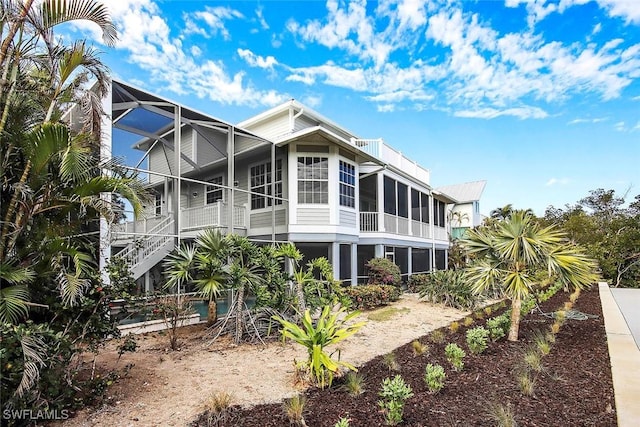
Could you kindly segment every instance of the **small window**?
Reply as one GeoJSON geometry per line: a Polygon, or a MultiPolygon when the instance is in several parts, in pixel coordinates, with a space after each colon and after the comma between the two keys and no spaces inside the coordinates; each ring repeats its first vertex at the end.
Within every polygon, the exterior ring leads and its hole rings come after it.
{"type": "Polygon", "coordinates": [[[208,182],[215,185],[206,185],[205,194],[206,200],[206,204],[212,204],[218,201],[223,199],[223,190],[221,186],[223,185],[223,176],[219,176],[212,179],[208,180],[208,182]]]}
{"type": "Polygon", "coordinates": [[[275,179],[273,185],[276,194],[272,194],[272,173],[271,162],[269,162],[253,166],[250,169],[251,209],[260,209],[270,206],[274,203],[277,205],[282,205],[282,159],[277,159],[275,163],[275,179]],[[275,203],[272,196],[276,196],[275,203]]]}
{"type": "Polygon", "coordinates": [[[156,192],[154,196],[154,203],[155,209],[154,209],[156,217],[157,216],[161,216],[162,214],[162,197],[161,193],[156,192]]]}
{"type": "Polygon", "coordinates": [[[355,166],[352,165],[343,161],[340,161],[340,173],[339,177],[340,183],[340,205],[355,208],[355,166]]]}

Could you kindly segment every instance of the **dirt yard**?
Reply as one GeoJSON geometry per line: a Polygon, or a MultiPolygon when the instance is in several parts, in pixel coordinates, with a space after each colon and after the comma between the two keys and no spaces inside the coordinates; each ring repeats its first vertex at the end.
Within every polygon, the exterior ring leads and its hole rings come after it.
{"type": "MultiPolygon", "coordinates": [[[[125,353],[119,361],[115,341],[98,358],[96,365],[99,371],[135,364],[126,377],[120,379],[109,389],[107,403],[100,407],[81,411],[72,419],[65,422],[64,426],[183,426],[194,420],[203,410],[205,401],[215,392],[225,391],[233,395],[233,403],[247,405],[279,401],[300,391],[294,387],[294,360],[305,360],[305,349],[290,342],[273,341],[266,344],[233,346],[228,340],[221,338],[211,345],[204,339],[205,327],[199,325],[186,328],[181,332],[181,350],[174,352],[168,350],[168,338],[159,332],[138,337],[139,349],[134,353],[125,353]]],[[[364,313],[356,320],[367,319],[367,323],[358,333],[339,345],[342,360],[358,365],[462,317],[468,313],[419,301],[416,295],[404,294],[401,300],[388,307],[364,313]]]]}

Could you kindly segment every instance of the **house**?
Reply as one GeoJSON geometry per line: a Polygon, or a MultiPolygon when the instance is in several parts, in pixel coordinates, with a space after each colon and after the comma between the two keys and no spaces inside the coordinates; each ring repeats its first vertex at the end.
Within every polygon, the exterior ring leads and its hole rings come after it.
{"type": "Polygon", "coordinates": [[[450,193],[431,188],[429,171],[380,139],[364,139],[297,101],[292,100],[234,125],[188,108],[118,81],[113,81],[111,98],[106,100],[105,107],[112,112],[112,127],[107,132],[113,146],[132,143],[142,159],[133,168],[140,170],[154,194],[154,204],[147,206],[145,219],[118,223],[104,234],[109,246],[103,254],[118,253],[129,261],[135,278],[143,282],[145,291],[151,291],[162,282],[160,262],[180,242],[193,239],[205,228],[214,227],[225,233],[238,233],[258,242],[293,241],[307,259],[325,256],[332,262],[335,277],[348,284],[360,283],[366,280],[365,262],[375,257],[389,257],[399,266],[404,278],[414,273],[446,268],[450,229],[449,212],[459,202],[450,193]]]}
{"type": "Polygon", "coordinates": [[[451,224],[451,239],[457,239],[462,238],[466,230],[481,225],[485,217],[480,213],[479,202],[487,181],[475,181],[464,183],[438,187],[437,190],[454,198],[457,202],[451,206],[449,213],[449,217],[451,224]]]}

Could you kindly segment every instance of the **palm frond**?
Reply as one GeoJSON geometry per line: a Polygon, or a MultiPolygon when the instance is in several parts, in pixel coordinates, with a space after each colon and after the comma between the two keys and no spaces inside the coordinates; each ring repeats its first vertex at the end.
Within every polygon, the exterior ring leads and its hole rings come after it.
{"type": "Polygon", "coordinates": [[[95,0],[44,0],[40,6],[40,21],[42,26],[41,30],[45,30],[62,23],[74,20],[88,20],[98,25],[102,31],[103,41],[109,46],[114,46],[117,39],[117,32],[115,27],[110,18],[107,7],[103,4],[95,0]]]}
{"type": "Polygon", "coordinates": [[[36,384],[40,377],[40,368],[45,365],[44,359],[46,346],[40,337],[33,335],[26,336],[22,335],[20,339],[24,361],[22,378],[15,392],[15,396],[21,397],[36,384]]]}
{"type": "Polygon", "coordinates": [[[16,285],[0,289],[0,322],[6,323],[17,324],[22,319],[26,318],[28,314],[29,291],[27,286],[21,285],[16,285]]]}

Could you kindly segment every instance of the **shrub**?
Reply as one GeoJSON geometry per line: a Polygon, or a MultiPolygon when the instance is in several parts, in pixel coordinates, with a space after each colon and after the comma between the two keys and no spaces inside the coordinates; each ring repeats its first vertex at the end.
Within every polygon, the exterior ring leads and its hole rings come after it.
{"type": "Polygon", "coordinates": [[[411,343],[414,354],[415,355],[420,355],[428,351],[429,347],[425,345],[418,340],[415,340],[411,343]]]}
{"type": "Polygon", "coordinates": [[[350,395],[355,396],[362,394],[365,390],[364,383],[364,378],[361,374],[354,372],[348,372],[345,378],[344,386],[343,387],[350,395]]]}
{"type": "Polygon", "coordinates": [[[384,354],[383,357],[383,362],[387,368],[391,371],[398,371],[400,370],[400,366],[397,361],[395,354],[395,353],[391,352],[390,353],[384,354]]]}
{"type": "Polygon", "coordinates": [[[366,265],[368,272],[368,284],[375,284],[390,285],[398,287],[401,285],[401,275],[399,267],[391,261],[386,258],[372,258],[366,265]]]}
{"type": "Polygon", "coordinates": [[[457,344],[453,343],[449,343],[445,348],[445,355],[448,362],[452,364],[454,370],[458,371],[462,370],[464,366],[463,359],[466,355],[463,349],[458,346],[457,344]]]}
{"type": "Polygon", "coordinates": [[[468,327],[474,324],[474,320],[470,315],[469,317],[465,317],[464,322],[463,320],[463,325],[466,327],[468,327]]]}
{"type": "Polygon", "coordinates": [[[392,426],[402,423],[404,407],[406,400],[412,397],[413,393],[411,387],[405,383],[403,379],[400,375],[396,375],[393,379],[387,378],[383,381],[381,390],[379,394],[382,399],[378,403],[382,409],[384,414],[386,424],[392,426]]]}
{"type": "Polygon", "coordinates": [[[483,326],[479,326],[474,328],[467,331],[466,336],[466,342],[469,349],[473,354],[479,354],[485,351],[488,345],[487,342],[489,338],[489,331],[482,327],[483,326]]]}
{"type": "Polygon", "coordinates": [[[455,321],[449,325],[449,328],[452,333],[457,333],[461,326],[459,322],[455,321]]]}
{"type": "Polygon", "coordinates": [[[432,331],[430,335],[429,334],[429,339],[435,344],[439,344],[443,343],[445,338],[445,334],[441,329],[437,329],[437,330],[432,331]]]}
{"type": "Polygon", "coordinates": [[[306,426],[303,415],[304,407],[306,404],[306,398],[302,395],[296,395],[289,399],[285,400],[284,405],[284,410],[291,424],[294,425],[306,426]]]}
{"type": "Polygon", "coordinates": [[[399,288],[388,285],[359,285],[357,286],[345,288],[346,294],[352,300],[352,309],[372,309],[398,300],[401,292],[399,288]]]}
{"type": "Polygon", "coordinates": [[[488,330],[490,339],[494,342],[505,336],[508,331],[510,324],[510,318],[504,314],[502,315],[491,318],[486,321],[486,327],[488,330]]]}
{"type": "Polygon", "coordinates": [[[343,361],[332,359],[332,354],[325,353],[325,346],[335,344],[356,333],[366,322],[362,322],[346,325],[349,321],[359,314],[359,312],[353,312],[341,319],[339,318],[345,311],[344,307],[332,313],[330,306],[325,306],[315,325],[312,321],[308,308],[302,319],[303,328],[295,324],[278,317],[274,317],[283,327],[282,332],[283,339],[290,338],[307,348],[308,354],[307,364],[313,380],[322,388],[332,383],[334,374],[338,372],[341,366],[353,371],[358,370],[352,365],[343,361]]]}
{"type": "Polygon", "coordinates": [[[223,391],[214,393],[205,404],[205,409],[207,413],[207,424],[215,426],[221,425],[225,419],[232,402],[232,396],[228,393],[223,391]]]}
{"type": "Polygon", "coordinates": [[[439,270],[426,275],[415,275],[411,276],[420,296],[433,303],[439,303],[462,310],[472,310],[481,301],[481,297],[473,292],[469,282],[466,279],[462,271],[452,270],[439,270]],[[416,277],[417,276],[427,276],[425,277],[416,277]]]}
{"type": "Polygon", "coordinates": [[[429,278],[430,274],[412,274],[409,278],[407,287],[409,292],[418,293],[420,289],[428,285],[429,278]]]}
{"type": "Polygon", "coordinates": [[[446,375],[443,367],[439,365],[426,364],[425,373],[424,379],[431,394],[435,394],[439,392],[444,386],[446,375]]]}

